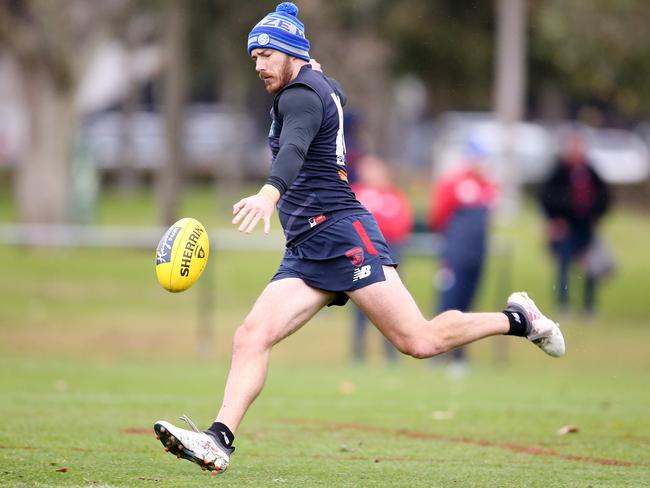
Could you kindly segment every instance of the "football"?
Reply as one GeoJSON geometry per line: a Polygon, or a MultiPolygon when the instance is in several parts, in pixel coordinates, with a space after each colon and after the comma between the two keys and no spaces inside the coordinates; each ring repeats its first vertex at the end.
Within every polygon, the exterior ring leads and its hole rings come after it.
{"type": "Polygon", "coordinates": [[[202,224],[194,218],[185,217],[179,220],[170,227],[163,235],[156,249],[155,266],[157,279],[161,286],[172,293],[181,292],[192,286],[200,277],[207,263],[209,252],[209,241],[207,232],[202,224]]]}

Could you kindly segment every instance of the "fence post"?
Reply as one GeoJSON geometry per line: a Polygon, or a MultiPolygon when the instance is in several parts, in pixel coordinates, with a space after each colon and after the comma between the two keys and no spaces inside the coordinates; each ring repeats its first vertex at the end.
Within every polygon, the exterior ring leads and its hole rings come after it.
{"type": "Polygon", "coordinates": [[[197,351],[200,359],[204,361],[208,361],[213,358],[214,354],[215,326],[215,274],[213,269],[216,264],[217,253],[213,251],[200,280],[198,294],[197,341],[197,351]]]}

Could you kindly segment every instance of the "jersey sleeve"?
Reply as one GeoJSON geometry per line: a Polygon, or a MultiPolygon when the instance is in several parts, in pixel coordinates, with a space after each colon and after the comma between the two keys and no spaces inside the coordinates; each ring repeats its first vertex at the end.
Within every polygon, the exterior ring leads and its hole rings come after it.
{"type": "Polygon", "coordinates": [[[443,177],[435,186],[431,195],[429,206],[428,219],[428,224],[431,231],[438,232],[442,232],[446,226],[448,220],[455,209],[454,186],[453,182],[448,178],[443,177]]]}
{"type": "Polygon", "coordinates": [[[291,185],[299,173],[310,145],[320,128],[323,120],[323,104],[318,94],[309,88],[302,86],[297,86],[284,91],[278,101],[278,113],[282,120],[282,128],[279,138],[279,150],[273,163],[267,183],[275,187],[283,194],[291,185]]]}

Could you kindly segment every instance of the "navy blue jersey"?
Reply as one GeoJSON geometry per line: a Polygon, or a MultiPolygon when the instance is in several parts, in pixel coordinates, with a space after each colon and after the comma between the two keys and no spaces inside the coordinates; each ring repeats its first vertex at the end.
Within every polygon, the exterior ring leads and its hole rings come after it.
{"type": "Polygon", "coordinates": [[[276,95],[271,113],[272,123],[269,135],[269,142],[274,162],[280,148],[279,141],[283,122],[278,106],[279,97],[291,96],[291,88],[298,86],[307,87],[315,92],[323,103],[323,118],[321,126],[309,147],[303,164],[297,176],[289,188],[281,197],[277,206],[280,221],[284,231],[288,247],[302,241],[341,218],[349,215],[367,213],[366,209],[357,201],[348,183],[345,162],[345,145],[343,133],[343,112],[340,95],[337,91],[322,73],[312,70],[310,65],[305,65],[294,80],[289,83],[276,95]]]}

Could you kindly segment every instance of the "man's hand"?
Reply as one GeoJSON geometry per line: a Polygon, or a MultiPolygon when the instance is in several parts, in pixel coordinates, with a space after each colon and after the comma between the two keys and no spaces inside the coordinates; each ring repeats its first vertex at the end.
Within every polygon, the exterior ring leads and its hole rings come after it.
{"type": "Polygon", "coordinates": [[[241,232],[251,233],[261,218],[264,223],[264,233],[269,235],[270,229],[270,219],[276,204],[280,197],[280,193],[274,186],[266,184],[262,188],[257,194],[247,197],[236,203],[233,207],[233,215],[235,215],[232,221],[234,225],[241,223],[237,229],[241,232]]]}

